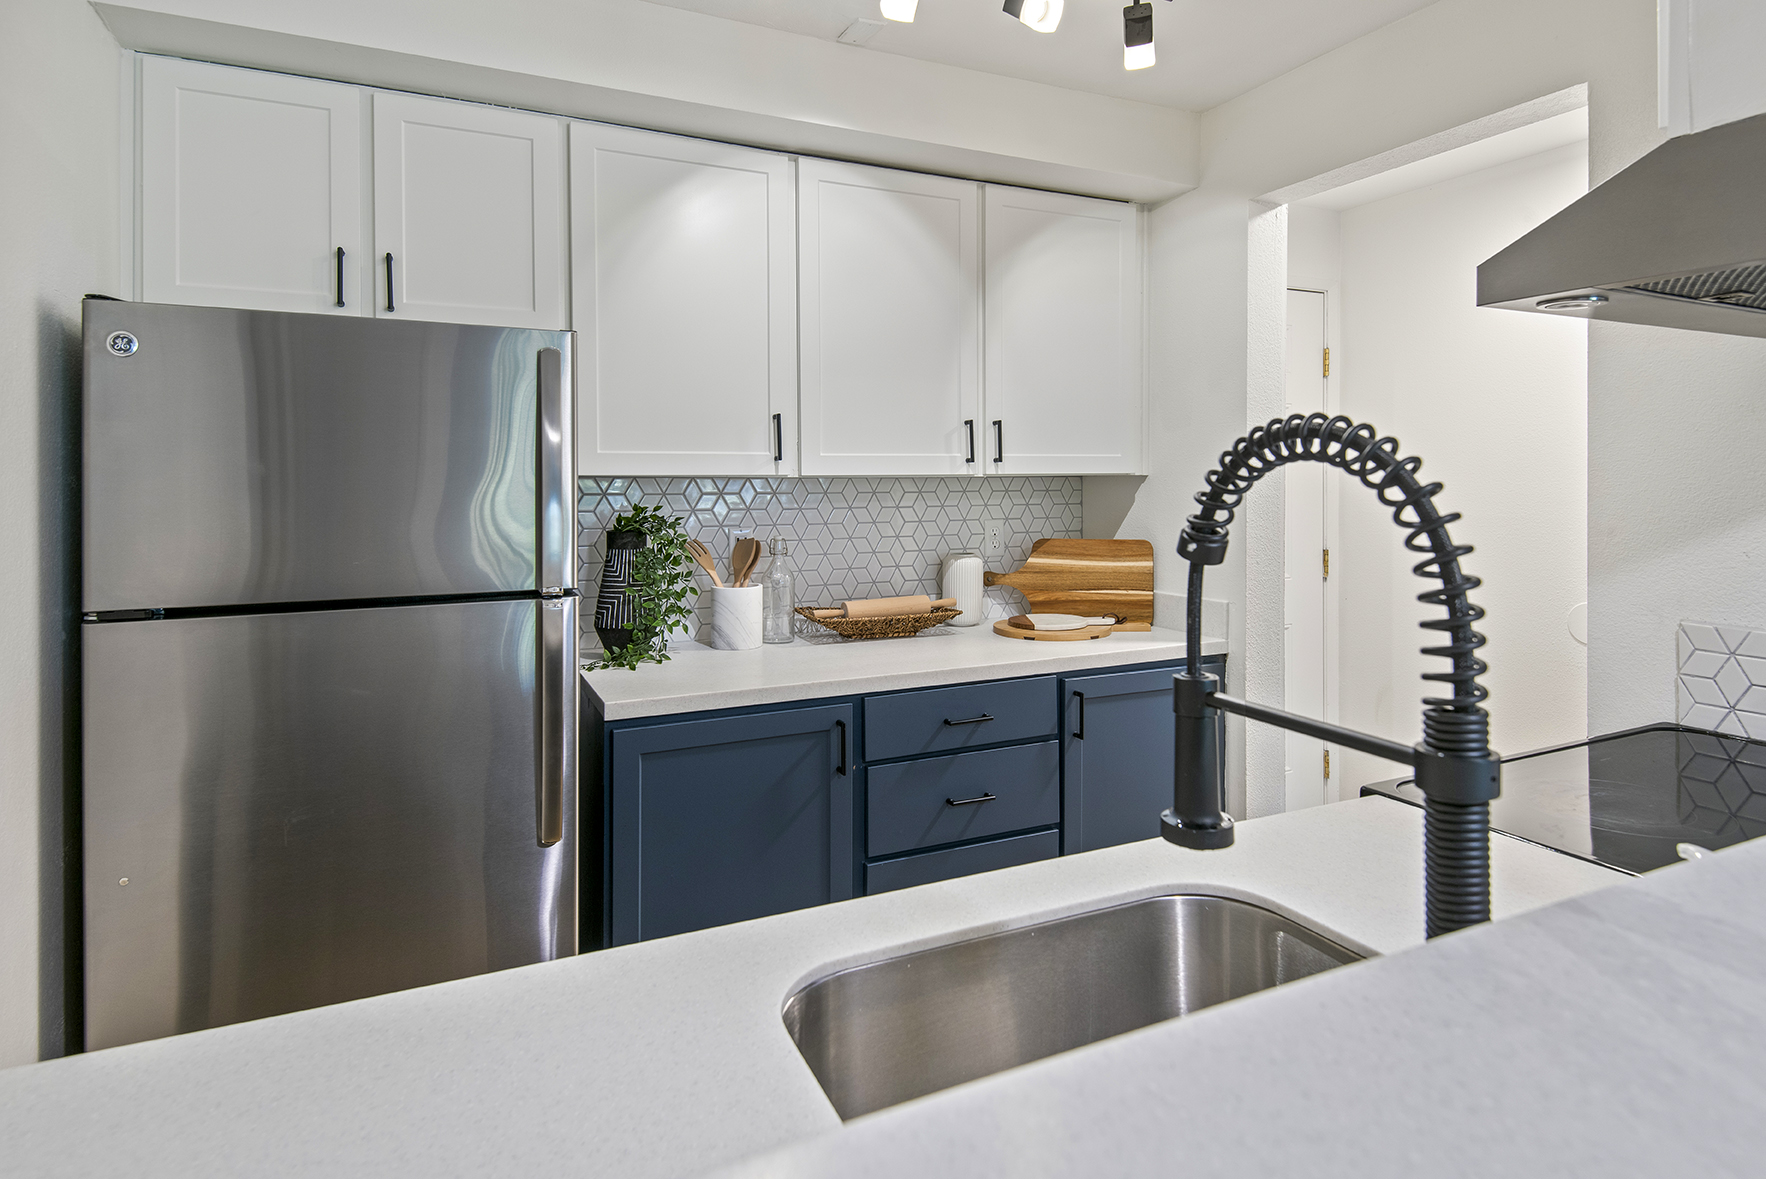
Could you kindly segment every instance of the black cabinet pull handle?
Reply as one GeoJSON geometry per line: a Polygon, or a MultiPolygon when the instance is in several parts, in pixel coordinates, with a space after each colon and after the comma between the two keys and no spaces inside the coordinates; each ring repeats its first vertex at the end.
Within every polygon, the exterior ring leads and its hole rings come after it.
{"type": "Polygon", "coordinates": [[[1085,735],[1085,698],[1083,692],[1075,691],[1071,694],[1078,703],[1078,728],[1072,735],[1074,739],[1083,740],[1085,735]]]}
{"type": "Polygon", "coordinates": [[[1003,420],[996,419],[992,423],[995,434],[995,444],[996,454],[993,462],[997,464],[1003,463],[1003,420]]]}
{"type": "Polygon", "coordinates": [[[782,419],[782,413],[776,413],[771,416],[775,437],[774,462],[783,462],[782,419]]]}
{"type": "Polygon", "coordinates": [[[990,792],[977,797],[959,800],[950,798],[945,799],[947,806],[955,807],[983,803],[996,800],[996,796],[990,792]]]}
{"type": "Polygon", "coordinates": [[[392,253],[387,252],[384,257],[386,284],[386,310],[390,312],[395,310],[394,291],[394,259],[392,253]]]}
{"type": "Polygon", "coordinates": [[[335,251],[336,291],[335,306],[339,308],[345,307],[344,282],[345,250],[339,246],[335,251]]]}
{"type": "Polygon", "coordinates": [[[994,719],[991,715],[983,714],[977,717],[953,720],[948,718],[943,721],[944,726],[951,727],[989,722],[994,719]]]}
{"type": "Polygon", "coordinates": [[[974,423],[974,419],[966,419],[964,423],[967,439],[967,449],[965,462],[971,464],[976,461],[974,423]]]}
{"type": "Polygon", "coordinates": [[[847,726],[845,721],[837,720],[835,724],[839,731],[839,760],[836,770],[837,775],[846,776],[848,772],[848,759],[847,726]]]}

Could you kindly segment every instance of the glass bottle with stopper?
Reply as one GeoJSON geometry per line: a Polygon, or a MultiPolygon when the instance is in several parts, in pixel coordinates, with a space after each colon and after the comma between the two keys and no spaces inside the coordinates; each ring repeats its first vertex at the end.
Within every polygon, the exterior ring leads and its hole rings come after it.
{"type": "Polygon", "coordinates": [[[788,559],[788,544],[783,538],[775,536],[769,546],[770,559],[763,583],[763,641],[769,644],[785,644],[793,641],[795,595],[793,578],[788,559]]]}

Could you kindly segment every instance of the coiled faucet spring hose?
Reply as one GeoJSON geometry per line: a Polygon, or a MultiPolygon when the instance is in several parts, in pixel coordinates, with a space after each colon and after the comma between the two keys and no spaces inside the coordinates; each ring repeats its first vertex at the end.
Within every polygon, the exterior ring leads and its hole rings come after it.
{"type": "Polygon", "coordinates": [[[1443,484],[1419,481],[1420,457],[1399,457],[1397,440],[1345,417],[1314,414],[1273,420],[1238,439],[1206,476],[1207,488],[1194,497],[1201,510],[1188,517],[1177,551],[1190,562],[1186,619],[1187,665],[1191,676],[1200,670],[1202,581],[1205,567],[1225,559],[1229,526],[1245,494],[1262,476],[1292,461],[1318,461],[1339,468],[1373,490],[1405,533],[1405,549],[1423,556],[1412,572],[1438,584],[1418,595],[1419,602],[1444,608],[1444,617],[1426,619],[1418,625],[1446,641],[1422,648],[1424,654],[1448,659],[1448,670],[1424,673],[1423,680],[1448,686],[1450,694],[1425,698],[1418,781],[1425,791],[1425,878],[1428,937],[1489,920],[1488,802],[1431,796],[1422,761],[1494,760],[1488,745],[1487,690],[1477,679],[1488,667],[1476,654],[1486,640],[1473,626],[1485,613],[1466,597],[1481,581],[1461,571],[1458,561],[1473,549],[1453,543],[1447,528],[1461,518],[1458,513],[1440,514],[1433,501],[1443,484]]]}

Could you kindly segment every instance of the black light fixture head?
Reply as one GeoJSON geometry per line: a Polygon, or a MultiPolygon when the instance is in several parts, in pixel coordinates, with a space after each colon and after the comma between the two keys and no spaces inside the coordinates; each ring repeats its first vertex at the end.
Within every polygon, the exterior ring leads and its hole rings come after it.
{"type": "Polygon", "coordinates": [[[1126,6],[1123,10],[1124,22],[1124,69],[1131,70],[1146,68],[1155,64],[1154,41],[1152,23],[1152,5],[1149,1],[1126,6]]]}
{"type": "Polygon", "coordinates": [[[1054,32],[1063,13],[1064,0],[1005,0],[1003,7],[1004,12],[1034,30],[1041,32],[1054,32]]]}

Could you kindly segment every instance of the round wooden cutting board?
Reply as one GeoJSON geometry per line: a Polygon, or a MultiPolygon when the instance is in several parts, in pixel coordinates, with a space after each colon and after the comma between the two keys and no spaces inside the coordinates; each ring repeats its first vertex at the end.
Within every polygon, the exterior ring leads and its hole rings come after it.
{"type": "Polygon", "coordinates": [[[1041,631],[1018,627],[1004,620],[994,622],[993,632],[1004,637],[1040,641],[1076,641],[1102,638],[1112,633],[1114,628],[1107,625],[1090,626],[1074,629],[1041,631]]]}

